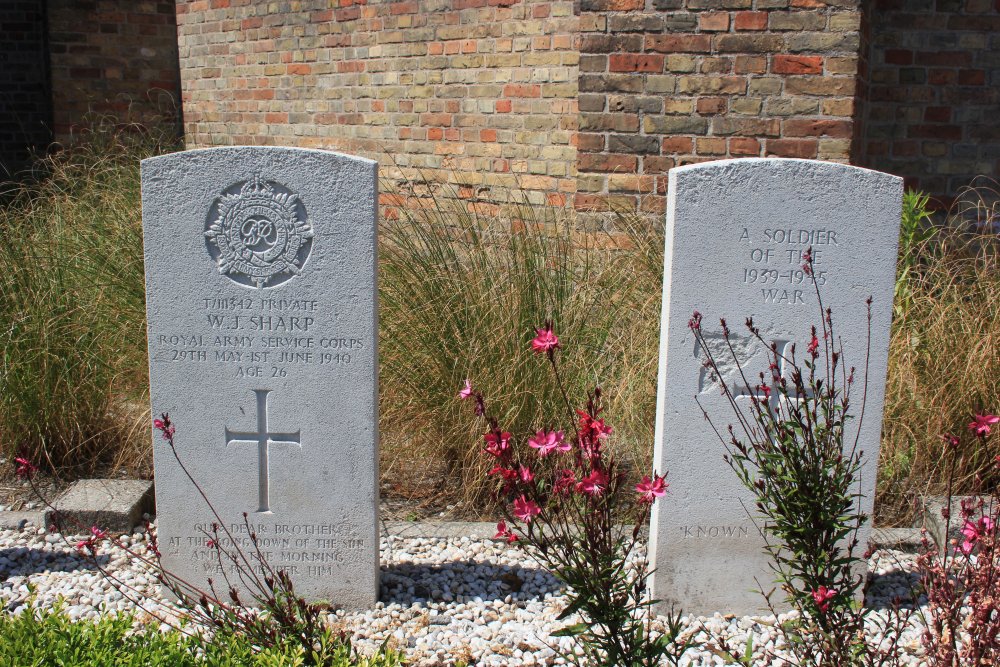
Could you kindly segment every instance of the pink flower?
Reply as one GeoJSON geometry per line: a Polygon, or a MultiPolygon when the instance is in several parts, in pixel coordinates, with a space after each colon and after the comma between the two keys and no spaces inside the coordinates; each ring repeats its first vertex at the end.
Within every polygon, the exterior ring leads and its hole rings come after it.
{"type": "Polygon", "coordinates": [[[532,348],[535,353],[550,353],[555,349],[559,347],[559,342],[558,337],[554,334],[551,323],[547,322],[544,328],[536,328],[536,336],[532,341],[532,348]]]}
{"type": "Polygon", "coordinates": [[[38,471],[38,467],[34,465],[31,461],[24,456],[19,456],[14,459],[16,466],[16,473],[17,477],[26,479],[31,477],[34,473],[38,471]]]}
{"type": "Polygon", "coordinates": [[[472,396],[473,396],[474,392],[470,379],[466,379],[463,388],[459,391],[458,396],[459,399],[464,400],[472,396]]]}
{"type": "Polygon", "coordinates": [[[541,513],[541,508],[533,501],[528,499],[523,495],[513,501],[513,514],[519,519],[526,522],[530,522],[533,518],[541,513]]]}
{"type": "Polygon", "coordinates": [[[504,456],[510,449],[510,445],[509,441],[511,437],[510,432],[502,432],[498,434],[494,431],[483,435],[486,442],[486,452],[495,457],[500,458],[504,456]]]}
{"type": "Polygon", "coordinates": [[[947,434],[942,436],[941,436],[945,443],[950,447],[954,448],[958,446],[960,442],[958,437],[951,434],[947,434]]]}
{"type": "Polygon", "coordinates": [[[821,611],[824,612],[828,611],[831,600],[835,597],[837,593],[836,589],[828,588],[825,586],[820,586],[818,590],[812,591],[811,594],[815,602],[821,611]]]}
{"type": "Polygon", "coordinates": [[[153,424],[156,429],[160,431],[163,438],[167,440],[171,440],[175,433],[175,427],[171,422],[168,415],[164,413],[159,419],[154,419],[153,424]]]}
{"type": "Polygon", "coordinates": [[[818,355],[819,341],[815,333],[814,333],[810,342],[807,349],[808,353],[814,357],[818,355]]]}
{"type": "Polygon", "coordinates": [[[522,464],[523,465],[519,465],[518,475],[521,481],[525,483],[529,483],[533,481],[535,477],[534,473],[529,467],[522,464]]]}
{"type": "Polygon", "coordinates": [[[497,532],[494,537],[494,539],[506,539],[508,543],[512,543],[518,540],[518,536],[510,530],[505,521],[501,520],[497,525],[497,532]]]}
{"type": "Polygon", "coordinates": [[[518,478],[518,472],[500,465],[498,465],[489,471],[488,475],[499,475],[507,482],[512,482],[518,478]]]}
{"type": "Polygon", "coordinates": [[[564,493],[573,489],[577,482],[574,470],[570,469],[564,469],[559,471],[559,475],[554,485],[554,492],[558,494],[564,493]]]}
{"type": "Polygon", "coordinates": [[[689,320],[688,327],[694,331],[699,330],[701,325],[702,316],[696,309],[692,315],[692,316],[689,320]]]}
{"type": "Polygon", "coordinates": [[[966,520],[961,532],[965,538],[960,547],[960,550],[967,555],[972,552],[976,544],[983,536],[991,531],[993,527],[993,523],[990,517],[984,516],[976,522],[966,520]]]}
{"type": "Polygon", "coordinates": [[[568,451],[571,447],[570,443],[566,442],[562,431],[548,431],[539,430],[534,437],[528,440],[529,446],[538,450],[540,456],[544,457],[553,451],[558,451],[563,452],[568,451]]]}
{"type": "Polygon", "coordinates": [[[607,489],[609,478],[603,471],[596,469],[580,481],[577,487],[580,492],[596,497],[602,495],[607,489]]]}
{"type": "Polygon", "coordinates": [[[992,426],[1000,422],[1000,417],[990,414],[983,415],[975,414],[974,421],[969,424],[969,428],[978,436],[984,438],[990,435],[992,426]]]}
{"type": "Polygon", "coordinates": [[[591,437],[599,439],[606,439],[613,431],[612,427],[606,425],[603,418],[599,419],[582,410],[576,410],[580,418],[579,424],[582,438],[591,437]]]}
{"type": "Polygon", "coordinates": [[[90,530],[92,535],[93,539],[98,540],[105,539],[108,535],[107,531],[101,529],[96,526],[92,526],[90,530]]]}
{"type": "Polygon", "coordinates": [[[639,484],[635,487],[640,496],[640,502],[652,504],[657,497],[661,497],[665,495],[668,485],[665,481],[665,477],[654,474],[652,479],[647,475],[643,477],[639,484]]]}

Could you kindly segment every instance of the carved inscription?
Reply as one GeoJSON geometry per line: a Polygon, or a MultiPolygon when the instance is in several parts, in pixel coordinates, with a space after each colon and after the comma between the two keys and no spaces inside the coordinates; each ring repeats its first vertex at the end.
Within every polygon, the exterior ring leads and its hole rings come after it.
{"type": "Polygon", "coordinates": [[[331,367],[344,366],[365,357],[366,349],[363,338],[325,330],[322,335],[317,335],[317,323],[323,313],[318,301],[310,299],[244,297],[240,298],[201,298],[195,307],[203,309],[206,327],[198,332],[159,334],[153,340],[158,361],[199,364],[208,363],[226,364],[232,368],[232,376],[264,379],[285,377],[289,365],[318,365],[331,367]]]}
{"type": "MultiPolygon", "coordinates": [[[[261,559],[271,567],[285,571],[290,575],[326,576],[335,575],[344,567],[356,559],[350,552],[361,552],[368,546],[363,538],[358,537],[356,528],[346,521],[332,524],[288,524],[257,521],[248,525],[236,522],[228,526],[229,534],[220,529],[214,538],[211,524],[194,525],[193,535],[170,538],[168,548],[175,554],[186,552],[202,571],[209,574],[236,573],[236,567],[223,556],[220,560],[220,551],[232,551],[238,548],[254,563],[261,563],[261,559]],[[214,539],[218,544],[218,548],[209,543],[214,539]],[[251,537],[249,530],[254,532],[255,538],[251,537]]],[[[266,574],[262,564],[254,566],[257,571],[266,574]]]]}
{"type": "Polygon", "coordinates": [[[750,537],[750,531],[748,526],[728,526],[724,525],[720,526],[694,526],[681,526],[682,538],[746,538],[750,537]]]}
{"type": "MultiPolygon", "coordinates": [[[[758,290],[764,304],[785,305],[803,305],[808,303],[808,290],[812,280],[802,268],[803,254],[807,248],[812,247],[814,263],[817,267],[831,247],[840,246],[839,231],[831,229],[778,229],[766,228],[761,232],[750,233],[749,228],[744,228],[738,240],[740,244],[745,244],[747,263],[739,269],[741,282],[758,290]]],[[[827,282],[827,271],[817,268],[815,272],[817,283],[822,286],[827,282]]]]}

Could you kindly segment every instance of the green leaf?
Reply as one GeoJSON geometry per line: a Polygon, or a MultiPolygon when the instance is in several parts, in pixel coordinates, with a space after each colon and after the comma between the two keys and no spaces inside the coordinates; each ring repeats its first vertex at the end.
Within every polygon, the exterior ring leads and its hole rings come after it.
{"type": "Polygon", "coordinates": [[[587,623],[580,623],[571,625],[561,629],[551,634],[554,637],[573,637],[578,636],[588,631],[589,627],[587,623]]]}

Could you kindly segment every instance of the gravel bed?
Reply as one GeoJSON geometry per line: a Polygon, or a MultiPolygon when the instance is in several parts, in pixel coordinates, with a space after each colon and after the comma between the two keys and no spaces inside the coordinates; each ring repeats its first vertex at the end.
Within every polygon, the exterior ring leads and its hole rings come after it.
{"type": "MultiPolygon", "coordinates": [[[[373,610],[357,613],[336,612],[330,622],[350,632],[361,651],[373,650],[384,641],[405,652],[410,664],[419,666],[452,665],[459,661],[486,666],[567,664],[557,653],[572,646],[568,638],[553,638],[549,634],[575,620],[555,620],[566,603],[564,587],[548,573],[532,564],[519,549],[491,540],[406,538],[382,537],[382,598],[373,610]]],[[[78,538],[50,534],[29,525],[19,530],[0,530],[0,604],[4,613],[21,613],[29,604],[46,608],[63,597],[65,612],[74,619],[94,619],[100,614],[137,608],[86,558],[73,547],[78,538]]],[[[741,653],[751,635],[759,665],[781,665],[783,639],[777,626],[791,615],[748,617],[718,615],[686,619],[688,631],[699,640],[725,644],[741,653]]],[[[884,550],[876,552],[869,563],[873,578],[866,603],[873,609],[872,623],[890,614],[886,609],[893,597],[907,600],[915,582],[913,554],[884,550]]],[[[157,615],[172,615],[171,606],[160,597],[154,574],[106,540],[98,549],[100,567],[143,593],[142,608],[157,615]]],[[[722,665],[724,661],[707,650],[690,650],[686,656],[689,665],[722,665]]],[[[903,642],[912,655],[912,665],[919,662],[919,628],[915,623],[906,631],[903,642]]],[[[120,537],[136,551],[146,551],[146,537],[138,533],[120,537]]]]}

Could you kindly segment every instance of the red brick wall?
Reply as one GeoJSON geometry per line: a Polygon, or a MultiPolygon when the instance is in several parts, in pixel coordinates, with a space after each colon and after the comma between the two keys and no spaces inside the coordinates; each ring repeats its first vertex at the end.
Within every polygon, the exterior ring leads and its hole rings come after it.
{"type": "Polygon", "coordinates": [[[665,209],[666,173],[673,166],[720,158],[770,155],[850,161],[862,15],[857,0],[582,0],[581,24],[579,173],[577,208],[605,207],[610,202],[661,213],[665,209]]]}
{"type": "Polygon", "coordinates": [[[0,182],[6,181],[7,176],[24,167],[32,150],[44,149],[51,140],[51,99],[48,82],[44,5],[34,0],[10,0],[0,4],[0,32],[3,36],[0,46],[0,182]]]}
{"type": "Polygon", "coordinates": [[[875,0],[872,15],[872,40],[870,90],[866,150],[862,160],[868,166],[905,176],[908,184],[938,196],[946,203],[977,174],[997,175],[1000,165],[1000,2],[993,0],[875,0]]]}
{"type": "Polygon", "coordinates": [[[168,121],[179,112],[179,84],[176,28],[173,2],[168,0],[48,0],[48,14],[54,132],[57,140],[66,141],[77,128],[100,116],[109,117],[122,121],[148,123],[168,121]]]}
{"type": "Polygon", "coordinates": [[[618,204],[660,214],[665,208],[666,172],[675,165],[730,157],[785,156],[852,162],[896,173],[937,194],[952,193],[978,173],[996,173],[1000,142],[993,118],[1000,100],[1000,10],[997,0],[575,0],[376,0],[304,0],[274,4],[245,0],[177,0],[177,20],[186,135],[189,145],[270,144],[324,147],[377,158],[386,177],[456,184],[460,198],[495,199],[494,185],[519,187],[533,204],[571,202],[580,210],[605,209],[618,204]]]}
{"type": "Polygon", "coordinates": [[[273,5],[245,0],[201,0],[177,3],[186,134],[190,146],[229,144],[270,144],[323,147],[371,157],[382,162],[382,176],[458,183],[460,197],[490,199],[490,186],[517,186],[527,190],[531,202],[561,204],[576,187],[574,135],[577,121],[577,22],[571,1],[511,0],[340,0],[332,10],[328,0],[281,3],[282,12],[272,11],[273,5]]]}

